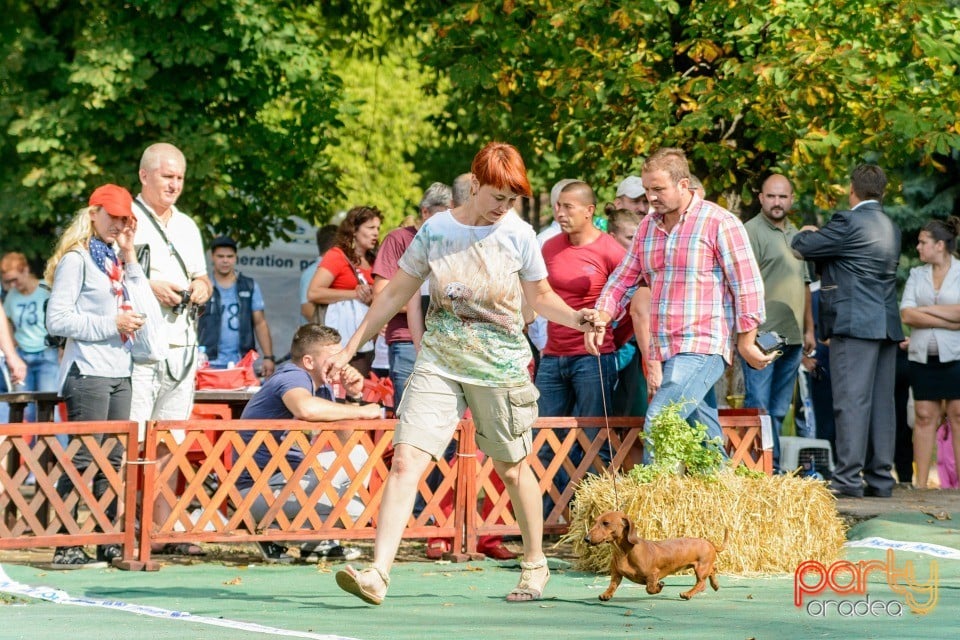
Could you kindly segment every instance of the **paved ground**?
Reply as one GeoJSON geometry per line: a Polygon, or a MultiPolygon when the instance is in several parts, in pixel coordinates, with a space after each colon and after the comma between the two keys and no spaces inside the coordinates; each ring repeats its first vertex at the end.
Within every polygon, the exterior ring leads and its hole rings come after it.
{"type": "Polygon", "coordinates": [[[860,499],[848,498],[838,499],[837,504],[840,514],[849,518],[860,520],[894,512],[926,511],[933,512],[945,511],[955,513],[960,513],[960,490],[919,489],[896,487],[891,498],[864,498],[860,499]]]}
{"type": "MultiPolygon", "coordinates": [[[[501,599],[517,580],[516,563],[479,562],[458,564],[424,562],[421,542],[404,543],[386,604],[372,608],[338,590],[331,575],[340,565],[265,566],[251,545],[206,545],[211,553],[203,559],[169,558],[161,571],[132,573],[108,569],[69,572],[50,570],[51,549],[0,552],[0,639],[110,640],[116,638],[240,640],[286,636],[319,639],[457,640],[558,638],[595,639],[644,637],[676,639],[940,638],[960,636],[960,560],[938,559],[914,551],[895,552],[897,569],[913,563],[917,586],[936,575],[935,608],[926,616],[909,612],[905,595],[891,588],[883,571],[869,574],[867,596],[878,614],[857,615],[852,605],[865,597],[821,594],[814,604],[847,601],[848,615],[836,603],[826,615],[794,606],[795,584],[792,574],[752,578],[721,575],[719,592],[708,591],[685,603],[677,595],[691,584],[690,575],[668,578],[663,592],[653,596],[626,582],[608,604],[596,599],[609,580],[604,576],[574,571],[563,559],[572,560],[570,549],[562,545],[551,548],[553,574],[545,601],[510,606],[501,599]]],[[[840,500],[837,505],[859,538],[872,536],[932,543],[960,549],[960,492],[897,490],[891,499],[840,500]]],[[[884,549],[849,548],[844,555],[849,560],[887,561],[884,549]]],[[[361,545],[369,559],[369,545],[361,545]]]]}

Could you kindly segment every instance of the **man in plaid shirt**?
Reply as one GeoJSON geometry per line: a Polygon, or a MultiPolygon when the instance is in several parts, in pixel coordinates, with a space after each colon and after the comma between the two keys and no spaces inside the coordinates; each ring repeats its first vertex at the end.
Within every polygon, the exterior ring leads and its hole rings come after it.
{"type": "MultiPolygon", "coordinates": [[[[628,309],[627,290],[637,283],[651,288],[650,330],[651,340],[647,382],[653,397],[646,415],[646,425],[669,403],[683,401],[682,416],[691,423],[700,422],[708,426],[708,438],[722,437],[717,411],[703,400],[732,360],[734,344],[748,365],[760,370],[776,357],[763,354],[755,343],[756,333],[765,316],[763,282],[745,230],[738,217],[692,192],[690,188],[691,173],[683,150],[664,147],[650,156],[643,166],[642,178],[651,211],[641,222],[630,250],[610,278],[595,306],[605,321],[619,317],[628,309]]],[[[602,331],[586,333],[587,349],[595,353],[602,331]]],[[[652,452],[645,450],[645,462],[652,461],[652,452]]]]}

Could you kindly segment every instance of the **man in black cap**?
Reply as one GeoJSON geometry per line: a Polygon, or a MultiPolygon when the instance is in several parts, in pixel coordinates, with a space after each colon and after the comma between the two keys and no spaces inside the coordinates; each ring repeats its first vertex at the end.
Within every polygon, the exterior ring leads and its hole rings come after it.
{"type": "Polygon", "coordinates": [[[204,347],[211,367],[224,368],[239,361],[247,352],[255,348],[255,341],[259,344],[262,354],[261,374],[265,377],[272,375],[275,365],[270,331],[264,312],[264,302],[260,288],[254,280],[235,271],[237,259],[237,246],[234,240],[226,236],[219,236],[211,242],[211,253],[214,270],[214,291],[199,320],[199,344],[204,347]]]}

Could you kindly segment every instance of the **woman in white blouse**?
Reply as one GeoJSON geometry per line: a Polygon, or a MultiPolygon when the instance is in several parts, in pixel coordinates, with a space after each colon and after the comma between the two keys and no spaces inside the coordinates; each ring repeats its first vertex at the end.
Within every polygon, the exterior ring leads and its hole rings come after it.
{"type": "Polygon", "coordinates": [[[960,227],[960,218],[950,217],[946,221],[934,220],[926,224],[920,232],[917,246],[920,258],[924,265],[911,269],[901,303],[901,319],[912,328],[909,347],[909,373],[915,401],[914,456],[917,470],[916,483],[918,488],[926,488],[933,454],[936,432],[945,414],[951,425],[955,458],[960,462],[960,262],[955,255],[960,227]]]}

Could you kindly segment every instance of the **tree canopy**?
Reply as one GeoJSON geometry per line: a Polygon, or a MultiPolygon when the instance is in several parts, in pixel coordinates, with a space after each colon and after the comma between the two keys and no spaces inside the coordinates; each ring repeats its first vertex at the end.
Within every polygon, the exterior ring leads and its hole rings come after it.
{"type": "Polygon", "coordinates": [[[869,0],[673,1],[643,0],[615,3],[602,0],[506,0],[502,2],[460,2],[431,17],[436,40],[424,53],[425,60],[451,78],[450,102],[464,107],[453,113],[459,129],[507,139],[521,148],[542,189],[558,178],[573,175],[609,189],[623,175],[636,170],[645,155],[661,145],[684,148],[709,192],[730,206],[749,205],[764,173],[775,170],[788,175],[800,194],[810,194],[819,208],[831,208],[840,200],[851,167],[864,160],[880,163],[896,178],[901,171],[958,177],[960,81],[960,13],[955,2],[869,0]]]}
{"type": "MultiPolygon", "coordinates": [[[[439,132],[428,120],[441,115],[444,105],[442,96],[424,94],[422,88],[426,81],[425,72],[412,56],[416,49],[415,42],[408,41],[403,48],[376,57],[362,52],[335,60],[332,67],[344,81],[342,125],[338,143],[325,149],[338,180],[340,195],[332,199],[333,211],[345,211],[354,206],[363,204],[377,206],[383,215],[382,231],[386,231],[399,225],[405,215],[418,213],[418,204],[428,182],[421,177],[421,172],[430,166],[416,167],[415,158],[420,154],[426,155],[441,144],[439,132]]],[[[436,179],[449,184],[457,174],[469,169],[469,157],[461,162],[463,168],[445,167],[436,179]]]]}
{"type": "Polygon", "coordinates": [[[452,181],[482,143],[495,138],[517,144],[527,162],[535,189],[546,190],[561,177],[581,177],[611,200],[614,185],[658,146],[685,148],[709,195],[734,209],[750,209],[763,174],[776,170],[792,178],[805,213],[841,205],[850,168],[859,161],[878,162],[893,178],[889,210],[906,230],[917,229],[925,217],[957,212],[960,188],[960,2],[929,0],[668,0],[503,0],[499,2],[422,0],[291,2],[287,0],[201,0],[196,2],[7,0],[0,32],[0,244],[38,256],[48,253],[54,227],[73,214],[96,185],[112,180],[136,192],[138,156],[149,143],[168,140],[184,150],[189,166],[181,206],[207,228],[233,233],[243,245],[261,244],[290,227],[292,214],[319,222],[354,204],[371,203],[384,210],[388,228],[400,219],[430,180],[452,181]]]}
{"type": "Polygon", "coordinates": [[[5,237],[23,240],[22,249],[43,255],[49,249],[51,229],[79,208],[96,185],[112,181],[137,192],[139,154],[151,142],[168,141],[182,148],[187,158],[187,180],[180,204],[201,223],[234,232],[241,244],[256,243],[291,225],[289,217],[328,208],[331,197],[337,194],[336,175],[322,150],[337,140],[341,81],[331,70],[318,22],[322,21],[315,7],[251,0],[184,2],[139,0],[121,5],[105,0],[67,3],[8,1],[0,37],[0,153],[0,199],[5,237]]]}

